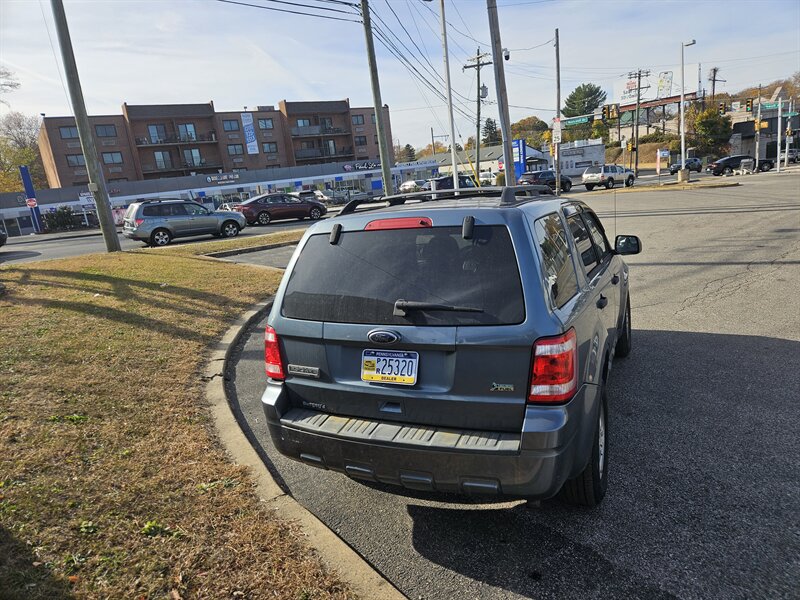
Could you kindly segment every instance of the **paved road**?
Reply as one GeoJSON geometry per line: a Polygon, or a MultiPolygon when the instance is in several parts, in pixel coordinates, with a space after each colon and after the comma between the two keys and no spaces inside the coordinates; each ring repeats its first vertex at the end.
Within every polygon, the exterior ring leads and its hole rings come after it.
{"type": "MultiPolygon", "coordinates": [[[[10,238],[5,246],[0,247],[0,264],[20,263],[61,258],[65,258],[94,253],[105,252],[105,244],[102,235],[98,234],[85,237],[54,237],[50,239],[32,236],[16,237],[10,238]]],[[[307,226],[307,222],[294,220],[271,224],[267,227],[257,226],[249,226],[241,231],[240,236],[262,235],[269,232],[283,229],[307,226]]],[[[171,244],[183,244],[209,241],[215,239],[208,235],[189,238],[181,238],[174,240],[171,244]]],[[[127,239],[120,235],[120,243],[123,250],[127,250],[144,247],[143,243],[127,239]]]]}
{"type": "MultiPolygon", "coordinates": [[[[610,490],[600,509],[584,510],[547,502],[534,509],[519,501],[483,505],[430,496],[403,497],[365,486],[336,473],[322,471],[282,458],[269,443],[259,399],[264,386],[262,322],[245,337],[236,357],[229,385],[244,418],[246,432],[286,489],[364,556],[411,598],[796,598],[800,571],[800,458],[800,293],[800,175],[755,177],[742,187],[701,191],[619,194],[616,231],[640,235],[645,251],[631,259],[634,347],[631,357],[616,362],[610,383],[610,490]]],[[[609,233],[614,233],[614,194],[585,197],[602,216],[609,233]]]]}

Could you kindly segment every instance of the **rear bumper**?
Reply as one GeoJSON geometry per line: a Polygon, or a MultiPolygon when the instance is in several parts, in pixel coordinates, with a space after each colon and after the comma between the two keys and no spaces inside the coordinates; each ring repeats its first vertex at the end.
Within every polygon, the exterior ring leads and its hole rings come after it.
{"type": "Polygon", "coordinates": [[[450,429],[336,416],[290,406],[283,384],[270,382],[261,398],[273,444],[284,456],[321,468],[342,472],[355,479],[398,485],[411,489],[473,495],[499,495],[542,499],[554,496],[566,480],[579,474],[587,463],[591,452],[599,400],[599,387],[585,384],[567,405],[548,407],[530,406],[526,408],[522,430],[520,434],[450,429]]]}

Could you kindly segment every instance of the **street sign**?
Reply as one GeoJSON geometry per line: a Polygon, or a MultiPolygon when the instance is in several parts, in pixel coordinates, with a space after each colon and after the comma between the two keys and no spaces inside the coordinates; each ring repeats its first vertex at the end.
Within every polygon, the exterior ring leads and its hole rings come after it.
{"type": "Polygon", "coordinates": [[[760,129],[764,129],[769,127],[769,123],[767,121],[763,121],[763,119],[760,123],[760,129]]]}
{"type": "Polygon", "coordinates": [[[575,125],[584,124],[589,122],[589,116],[584,116],[582,117],[570,118],[563,121],[563,125],[566,127],[575,126],[575,125]]]}
{"type": "Polygon", "coordinates": [[[771,109],[777,110],[778,108],[779,103],[777,102],[771,102],[769,103],[762,103],[761,105],[762,109],[767,110],[773,110],[771,109]]]}
{"type": "Polygon", "coordinates": [[[796,111],[793,111],[789,112],[782,116],[789,118],[787,117],[792,117],[796,116],[800,113],[796,111]]]}
{"type": "Polygon", "coordinates": [[[37,200],[34,198],[28,198],[26,201],[26,205],[30,208],[35,208],[37,205],[37,200]]]}
{"type": "Polygon", "coordinates": [[[559,118],[555,118],[553,123],[552,138],[552,143],[561,143],[562,136],[561,133],[561,123],[559,118]]]}

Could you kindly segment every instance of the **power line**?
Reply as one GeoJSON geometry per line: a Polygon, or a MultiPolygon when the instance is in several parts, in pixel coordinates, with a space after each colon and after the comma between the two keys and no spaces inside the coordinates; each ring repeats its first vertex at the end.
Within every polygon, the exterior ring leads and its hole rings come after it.
{"type": "Polygon", "coordinates": [[[61,65],[57,58],[48,23],[45,14],[42,2],[42,0],[39,0],[39,4],[44,22],[56,67],[68,107],[71,107],[71,103],[67,91],[62,72],[61,65]]]}
{"type": "MultiPolygon", "coordinates": [[[[331,16],[304,12],[252,4],[235,0],[216,0],[218,2],[249,7],[256,8],[278,12],[309,16],[331,20],[342,21],[356,23],[361,23],[357,20],[331,16]]],[[[280,0],[268,0],[267,1],[277,2],[280,0]]],[[[346,14],[348,13],[345,11],[338,11],[346,14]]],[[[317,8],[324,8],[322,7],[314,7],[317,8]]]]}

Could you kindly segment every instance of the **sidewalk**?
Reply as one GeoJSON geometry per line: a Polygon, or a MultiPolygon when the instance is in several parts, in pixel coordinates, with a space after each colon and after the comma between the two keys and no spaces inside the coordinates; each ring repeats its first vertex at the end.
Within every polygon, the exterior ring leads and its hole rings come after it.
{"type": "MultiPolygon", "coordinates": [[[[20,236],[10,236],[7,241],[7,245],[16,245],[66,239],[75,239],[99,236],[103,236],[99,228],[97,229],[91,229],[76,231],[55,233],[31,234],[20,236]]],[[[122,231],[118,228],[117,233],[121,235],[122,231]]]]}

